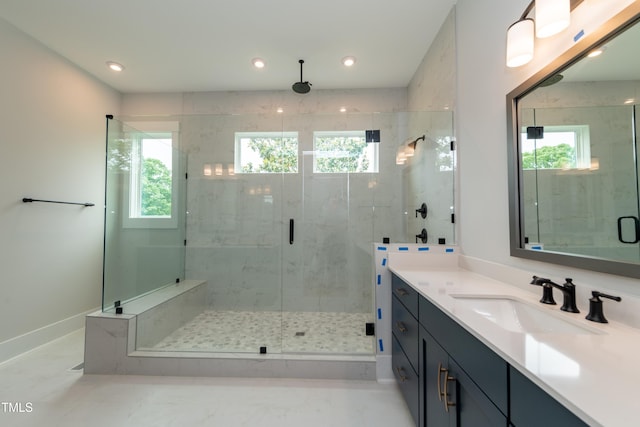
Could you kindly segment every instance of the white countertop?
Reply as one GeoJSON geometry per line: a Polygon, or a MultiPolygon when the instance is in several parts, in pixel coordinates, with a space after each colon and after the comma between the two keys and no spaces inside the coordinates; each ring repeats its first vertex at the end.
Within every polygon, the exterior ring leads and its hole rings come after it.
{"type": "MultiPolygon", "coordinates": [[[[599,324],[585,319],[586,313],[568,313],[560,311],[562,299],[560,292],[555,292],[558,305],[552,306],[538,303],[543,291],[532,293],[478,274],[450,266],[435,268],[416,267],[407,262],[395,262],[390,258],[389,269],[416,289],[421,294],[527,377],[568,408],[590,426],[625,426],[636,425],[639,413],[638,402],[640,384],[640,331],[620,323],[599,324]],[[521,333],[509,331],[475,312],[465,304],[450,295],[505,295],[536,304],[536,308],[551,311],[555,315],[595,332],[594,334],[541,333],[521,333]]],[[[604,312],[606,316],[607,305],[615,302],[604,299],[604,312]]]]}

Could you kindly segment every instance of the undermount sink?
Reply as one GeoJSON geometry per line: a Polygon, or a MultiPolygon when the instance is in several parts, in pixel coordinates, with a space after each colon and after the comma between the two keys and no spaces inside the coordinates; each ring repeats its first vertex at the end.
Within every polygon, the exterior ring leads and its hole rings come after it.
{"type": "Polygon", "coordinates": [[[603,332],[573,322],[573,319],[564,319],[563,316],[575,316],[575,314],[558,311],[557,313],[545,309],[541,309],[529,303],[512,297],[500,296],[456,295],[451,295],[456,301],[461,303],[467,308],[493,322],[502,328],[513,332],[524,333],[586,334],[599,334],[603,332]]]}

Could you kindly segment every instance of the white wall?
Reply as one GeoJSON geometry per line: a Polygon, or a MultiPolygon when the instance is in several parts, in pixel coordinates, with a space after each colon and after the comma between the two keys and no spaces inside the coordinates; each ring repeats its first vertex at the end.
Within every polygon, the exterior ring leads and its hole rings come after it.
{"type": "MultiPolygon", "coordinates": [[[[535,61],[520,69],[508,69],[505,64],[506,30],[521,14],[530,0],[487,0],[480,2],[476,0],[457,0],[457,51],[458,95],[456,115],[459,159],[461,203],[457,210],[460,220],[462,250],[465,255],[503,266],[511,266],[559,279],[572,276],[579,289],[583,285],[614,293],[639,295],[640,291],[637,280],[510,257],[508,225],[506,94],[522,83],[561,52],[572,45],[572,36],[582,27],[587,34],[600,22],[610,17],[630,0],[614,0],[606,2],[586,1],[579,7],[599,7],[603,9],[593,16],[578,14],[580,19],[574,21],[570,29],[546,43],[537,43],[535,61]]],[[[585,299],[585,294],[579,294],[579,299],[585,299]]]]}
{"type": "MultiPolygon", "coordinates": [[[[16,337],[77,315],[75,324],[57,328],[55,333],[65,333],[65,327],[82,327],[84,319],[79,314],[100,306],[102,273],[102,234],[104,189],[105,114],[118,114],[120,95],[88,75],[4,21],[0,19],[0,50],[3,64],[0,70],[0,216],[0,360],[24,349],[25,340],[16,337]],[[24,197],[96,203],[96,207],[87,207],[21,202],[24,197]]],[[[41,340],[51,339],[40,331],[41,340]]],[[[31,340],[29,345],[38,345],[38,340],[31,340]]]]}

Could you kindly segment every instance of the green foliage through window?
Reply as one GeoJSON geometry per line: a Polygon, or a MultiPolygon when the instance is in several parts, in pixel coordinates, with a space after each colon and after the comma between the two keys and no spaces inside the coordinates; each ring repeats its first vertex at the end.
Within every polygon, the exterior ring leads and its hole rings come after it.
{"type": "Polygon", "coordinates": [[[171,176],[171,172],[161,160],[154,158],[145,158],[142,163],[141,180],[141,216],[171,216],[172,185],[171,176]]]}
{"type": "Polygon", "coordinates": [[[244,173],[293,173],[297,172],[298,166],[298,142],[296,137],[266,137],[240,137],[240,145],[241,171],[244,173]]]}
{"type": "Polygon", "coordinates": [[[522,165],[523,169],[559,169],[575,167],[576,161],[576,156],[575,149],[568,144],[563,143],[553,146],[543,146],[531,151],[522,153],[522,165]]]}
{"type": "Polygon", "coordinates": [[[370,160],[367,151],[368,144],[363,136],[316,136],[314,145],[315,159],[314,172],[320,173],[361,172],[368,172],[370,168],[370,160]]]}

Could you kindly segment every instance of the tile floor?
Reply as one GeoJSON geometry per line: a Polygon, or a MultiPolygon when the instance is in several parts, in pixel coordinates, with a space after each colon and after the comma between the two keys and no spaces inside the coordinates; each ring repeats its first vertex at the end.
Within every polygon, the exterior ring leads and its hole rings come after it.
{"type": "Polygon", "coordinates": [[[373,315],[366,313],[295,312],[208,311],[203,312],[190,322],[171,334],[151,348],[138,348],[138,350],[235,352],[258,353],[261,346],[266,346],[269,353],[319,353],[342,354],[374,354],[374,340],[372,336],[366,336],[365,323],[373,321],[373,315]]]}
{"type": "Polygon", "coordinates": [[[0,365],[0,427],[43,426],[49,427],[116,426],[136,427],[159,426],[209,426],[232,427],[240,426],[283,427],[353,427],[410,427],[413,423],[396,385],[363,381],[271,379],[203,378],[181,377],[83,375],[82,370],[72,372],[71,368],[82,362],[84,330],[80,330],[0,365]],[[21,413],[9,412],[10,407],[25,411],[21,413]]]}

